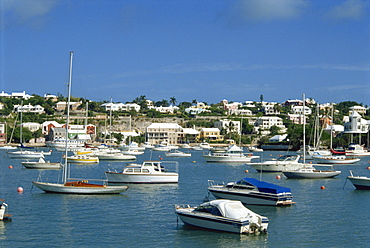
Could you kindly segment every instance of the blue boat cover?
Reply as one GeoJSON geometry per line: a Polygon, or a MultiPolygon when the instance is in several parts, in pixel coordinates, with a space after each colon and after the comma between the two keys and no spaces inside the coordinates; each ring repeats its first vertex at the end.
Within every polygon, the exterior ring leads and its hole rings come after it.
{"type": "Polygon", "coordinates": [[[236,182],[238,184],[242,183],[242,181],[244,181],[249,184],[255,186],[259,189],[260,192],[268,193],[279,194],[277,193],[291,192],[290,188],[288,188],[276,185],[276,184],[269,183],[255,179],[256,178],[250,178],[246,177],[236,182]]]}

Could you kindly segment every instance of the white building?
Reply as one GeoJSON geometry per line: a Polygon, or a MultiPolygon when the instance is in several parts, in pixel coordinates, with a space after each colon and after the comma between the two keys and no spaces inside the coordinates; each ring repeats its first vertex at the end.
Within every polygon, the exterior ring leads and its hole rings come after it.
{"type": "Polygon", "coordinates": [[[214,122],[214,127],[219,129],[220,131],[224,130],[227,132],[225,133],[235,132],[239,134],[241,133],[241,125],[240,121],[233,121],[228,119],[224,119],[219,121],[214,122]]]}
{"type": "Polygon", "coordinates": [[[129,103],[125,104],[121,103],[105,103],[101,105],[101,107],[105,107],[105,110],[108,111],[129,111],[133,110],[137,112],[139,112],[141,108],[141,106],[135,103],[129,103]]]}
{"type": "Polygon", "coordinates": [[[303,106],[292,106],[292,108],[291,109],[293,114],[305,115],[309,115],[313,113],[312,112],[311,108],[310,108],[307,106],[304,107],[304,112],[303,110],[303,106]]]}
{"type": "Polygon", "coordinates": [[[355,111],[349,116],[349,118],[348,122],[344,123],[344,133],[359,133],[359,134],[363,133],[367,133],[369,130],[368,121],[364,119],[355,111]]]}
{"type": "Polygon", "coordinates": [[[280,132],[283,133],[287,132],[286,131],[286,127],[283,124],[283,122],[281,118],[279,117],[270,117],[264,116],[262,117],[258,117],[255,122],[254,124],[255,126],[254,130],[255,132],[262,131],[266,131],[262,134],[269,134],[269,131],[268,131],[272,126],[276,126],[280,128],[280,132]]]}
{"type": "Polygon", "coordinates": [[[361,115],[362,114],[366,114],[366,108],[362,106],[353,106],[349,108],[349,115],[350,115],[355,112],[356,112],[361,115]]]}
{"type": "Polygon", "coordinates": [[[184,137],[183,128],[179,125],[176,123],[153,123],[147,127],[146,130],[146,135],[147,141],[151,143],[152,144],[159,144],[163,141],[168,143],[171,144],[175,144],[182,143],[184,137]]]}
{"type": "Polygon", "coordinates": [[[14,105],[14,112],[20,112],[27,113],[25,112],[32,113],[37,113],[39,114],[44,113],[44,108],[42,106],[38,105],[33,106],[30,104],[26,105],[14,105]]]}

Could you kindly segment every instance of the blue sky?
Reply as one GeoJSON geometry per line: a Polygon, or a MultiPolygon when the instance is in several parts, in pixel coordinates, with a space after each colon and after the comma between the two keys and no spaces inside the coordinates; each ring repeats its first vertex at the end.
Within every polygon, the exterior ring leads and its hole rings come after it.
{"type": "Polygon", "coordinates": [[[0,0],[0,39],[0,90],[8,93],[23,91],[41,96],[46,93],[67,95],[69,52],[74,51],[72,95],[98,101],[130,102],[141,94],[154,101],[175,97],[177,102],[197,100],[215,104],[223,99],[231,101],[259,101],[262,94],[265,101],[283,102],[288,99],[300,99],[303,94],[322,103],[327,102],[356,101],[370,106],[370,0],[364,0],[185,0],[121,0],[67,0],[0,0]]]}

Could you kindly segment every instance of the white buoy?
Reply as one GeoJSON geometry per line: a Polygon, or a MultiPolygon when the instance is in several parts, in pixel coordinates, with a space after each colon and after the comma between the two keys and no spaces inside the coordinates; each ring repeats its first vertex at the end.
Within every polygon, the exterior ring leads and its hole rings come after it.
{"type": "Polygon", "coordinates": [[[17,192],[19,193],[23,193],[23,191],[24,191],[22,187],[18,187],[17,192]]]}

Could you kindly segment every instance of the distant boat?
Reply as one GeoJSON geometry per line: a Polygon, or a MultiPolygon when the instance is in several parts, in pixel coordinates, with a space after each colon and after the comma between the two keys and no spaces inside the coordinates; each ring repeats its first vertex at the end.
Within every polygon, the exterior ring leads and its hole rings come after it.
{"type": "Polygon", "coordinates": [[[174,151],[165,153],[166,156],[169,157],[191,157],[191,153],[187,153],[177,150],[174,151]]]}
{"type": "Polygon", "coordinates": [[[95,156],[79,155],[72,155],[67,157],[67,162],[72,163],[79,163],[88,164],[95,163],[99,163],[99,158],[95,156]]]}
{"type": "Polygon", "coordinates": [[[235,162],[242,163],[249,162],[253,159],[259,158],[261,156],[254,156],[252,153],[246,154],[243,153],[243,149],[235,145],[230,145],[227,149],[227,150],[219,152],[210,152],[207,154],[203,155],[203,156],[207,162],[221,162],[230,163],[235,162]]]}
{"type": "Polygon", "coordinates": [[[344,155],[337,156],[333,155],[326,156],[318,155],[314,155],[313,158],[316,163],[323,164],[352,164],[357,162],[360,161],[360,158],[347,157],[344,155]]]}
{"type": "Polygon", "coordinates": [[[21,158],[21,159],[44,158],[44,154],[42,152],[38,152],[26,150],[19,150],[21,151],[17,151],[7,152],[10,158],[21,158]]]}
{"type": "Polygon", "coordinates": [[[60,169],[61,165],[61,164],[62,163],[58,162],[53,163],[49,161],[46,161],[42,158],[41,158],[37,161],[29,161],[21,162],[22,166],[23,166],[28,169],[60,169]]]}
{"type": "Polygon", "coordinates": [[[364,149],[364,147],[358,144],[349,144],[348,148],[349,149],[345,150],[345,155],[348,156],[370,156],[370,152],[364,149]]]}
{"type": "Polygon", "coordinates": [[[172,172],[168,171],[163,166],[164,163],[173,163],[176,167],[176,171],[178,170],[178,165],[177,161],[145,161],[141,164],[131,164],[125,167],[122,172],[110,171],[106,171],[105,173],[109,183],[136,183],[140,184],[173,183],[178,183],[179,176],[177,172],[172,172]]]}
{"type": "Polygon", "coordinates": [[[350,171],[350,176],[347,177],[356,188],[356,189],[361,190],[370,190],[370,179],[369,177],[361,176],[354,176],[351,170],[350,171]]]}
{"type": "Polygon", "coordinates": [[[261,162],[247,163],[247,164],[252,166],[253,168],[259,172],[281,172],[287,170],[295,170],[300,168],[304,166],[303,164],[299,162],[300,156],[298,155],[284,155],[277,158],[279,159],[274,159],[261,162]]]}

